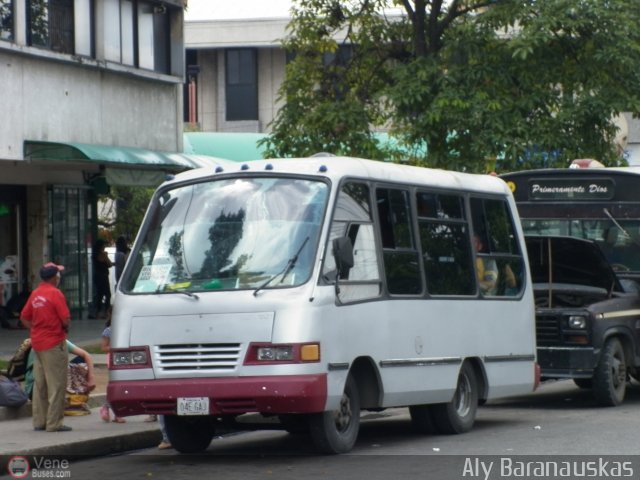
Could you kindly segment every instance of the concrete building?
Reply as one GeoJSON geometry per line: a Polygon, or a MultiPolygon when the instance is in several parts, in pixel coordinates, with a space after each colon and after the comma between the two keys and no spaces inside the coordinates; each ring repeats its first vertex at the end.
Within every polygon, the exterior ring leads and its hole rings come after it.
{"type": "MultiPolygon", "coordinates": [[[[215,20],[189,21],[185,23],[185,43],[189,88],[185,89],[185,104],[184,120],[203,132],[236,132],[269,133],[269,123],[275,118],[280,105],[277,100],[278,89],[283,81],[287,57],[281,41],[287,34],[288,18],[267,18],[263,19],[215,20]]],[[[640,121],[625,113],[617,121],[621,128],[618,140],[629,163],[640,166],[640,121]]],[[[196,153],[205,153],[196,149],[196,153]]],[[[214,149],[207,152],[216,153],[214,149]]]]}
{"type": "Polygon", "coordinates": [[[182,93],[184,81],[184,37],[183,0],[0,0],[0,101],[3,117],[0,139],[0,305],[4,305],[18,292],[32,288],[38,282],[38,268],[45,261],[55,261],[65,265],[64,290],[74,311],[83,314],[91,298],[90,247],[96,235],[96,195],[110,185],[158,185],[166,173],[191,168],[194,163],[187,157],[168,152],[182,152],[182,93]]]}
{"type": "Polygon", "coordinates": [[[268,131],[268,125],[275,117],[278,109],[277,94],[285,74],[286,54],[280,43],[286,34],[287,18],[252,19],[185,22],[185,40],[188,78],[192,82],[191,103],[187,92],[185,104],[185,121],[196,123],[199,130],[207,132],[246,132],[259,133],[268,131]]]}

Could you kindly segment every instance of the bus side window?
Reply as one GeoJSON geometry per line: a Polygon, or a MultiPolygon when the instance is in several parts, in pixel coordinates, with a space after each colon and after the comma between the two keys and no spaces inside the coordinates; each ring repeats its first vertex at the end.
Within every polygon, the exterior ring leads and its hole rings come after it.
{"type": "Polygon", "coordinates": [[[474,232],[482,241],[483,249],[476,253],[477,260],[485,263],[490,262],[497,267],[497,280],[494,287],[489,290],[480,289],[482,294],[486,296],[518,296],[523,288],[525,275],[522,254],[518,244],[512,216],[511,216],[508,203],[504,200],[499,199],[471,198],[471,209],[474,232]]]}
{"type": "Polygon", "coordinates": [[[423,261],[427,282],[427,291],[432,295],[473,295],[475,291],[475,284],[467,222],[464,213],[464,202],[461,195],[418,192],[416,197],[419,217],[419,234],[422,251],[423,261]],[[434,207],[428,208],[429,204],[434,207]]]}
{"type": "Polygon", "coordinates": [[[390,294],[413,295],[421,294],[423,290],[422,279],[419,262],[419,253],[415,247],[414,232],[409,192],[407,190],[379,188],[376,191],[376,200],[378,211],[380,233],[383,244],[383,250],[384,266],[387,288],[390,294]]]}
{"type": "Polygon", "coordinates": [[[335,261],[332,250],[333,239],[343,236],[348,236],[353,246],[354,266],[348,270],[348,278],[339,278],[339,300],[344,303],[364,300],[379,297],[381,293],[376,241],[372,224],[368,184],[355,182],[346,182],[339,193],[333,220],[330,229],[329,242],[323,265],[323,278],[329,282],[335,281],[336,273],[335,261]]]}

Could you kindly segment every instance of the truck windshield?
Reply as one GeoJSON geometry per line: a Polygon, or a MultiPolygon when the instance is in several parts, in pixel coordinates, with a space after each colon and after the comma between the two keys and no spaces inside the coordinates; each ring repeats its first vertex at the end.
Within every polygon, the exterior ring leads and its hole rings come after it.
{"type": "Polygon", "coordinates": [[[601,219],[522,219],[522,223],[525,234],[534,235],[552,235],[569,236],[593,240],[596,242],[615,271],[619,274],[623,272],[640,272],[640,256],[638,252],[640,244],[640,221],[636,219],[632,220],[622,219],[618,220],[612,217],[601,219]]]}
{"type": "Polygon", "coordinates": [[[325,182],[294,178],[255,177],[238,179],[226,179],[188,185],[165,191],[156,196],[145,225],[141,230],[142,237],[131,254],[127,271],[123,279],[123,291],[131,293],[161,293],[289,287],[300,285],[308,280],[311,273],[328,194],[328,186],[325,182]]]}

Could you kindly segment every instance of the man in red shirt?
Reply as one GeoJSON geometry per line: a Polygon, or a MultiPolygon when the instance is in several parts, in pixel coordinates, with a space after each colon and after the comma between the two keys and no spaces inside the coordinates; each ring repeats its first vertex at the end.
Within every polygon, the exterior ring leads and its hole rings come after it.
{"type": "Polygon", "coordinates": [[[35,353],[34,371],[33,412],[33,426],[36,431],[58,432],[71,431],[71,427],[63,425],[68,363],[68,354],[66,341],[70,318],[70,312],[64,294],[58,288],[61,273],[65,267],[50,262],[42,266],[40,270],[41,283],[31,294],[20,315],[21,321],[30,331],[32,348],[35,353]]]}

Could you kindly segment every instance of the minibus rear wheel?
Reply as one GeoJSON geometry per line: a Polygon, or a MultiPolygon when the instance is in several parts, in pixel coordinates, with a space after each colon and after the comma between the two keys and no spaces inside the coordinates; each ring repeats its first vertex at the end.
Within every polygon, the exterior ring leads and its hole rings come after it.
{"type": "Polygon", "coordinates": [[[201,452],[207,449],[213,437],[215,430],[214,426],[209,416],[193,417],[186,416],[166,415],[165,422],[166,432],[172,446],[180,453],[196,453],[201,452]]]}
{"type": "Polygon", "coordinates": [[[351,451],[357,439],[360,422],[360,400],[356,383],[352,375],[348,375],[343,394],[338,409],[309,415],[309,431],[316,446],[321,452],[329,454],[339,454],[351,451]]]}
{"type": "Polygon", "coordinates": [[[475,372],[472,366],[468,361],[463,364],[458,377],[458,381],[455,393],[453,398],[450,402],[442,404],[436,404],[431,407],[432,417],[438,431],[443,434],[455,434],[464,433],[472,429],[477,411],[479,394],[478,393],[478,383],[475,372]]]}

